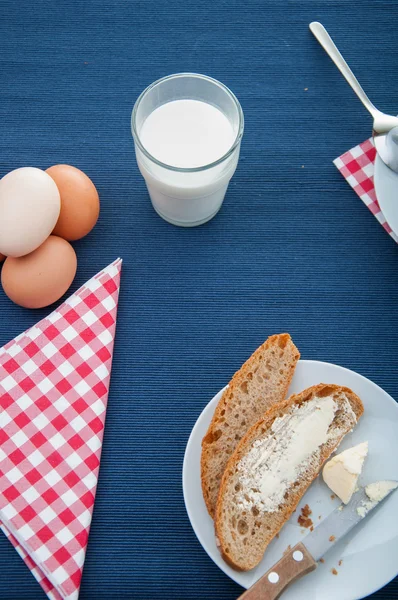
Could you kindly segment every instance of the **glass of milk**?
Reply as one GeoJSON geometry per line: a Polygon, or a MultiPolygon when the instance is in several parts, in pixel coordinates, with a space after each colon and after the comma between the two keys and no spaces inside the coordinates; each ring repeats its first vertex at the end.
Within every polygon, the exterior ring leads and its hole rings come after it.
{"type": "Polygon", "coordinates": [[[131,124],[138,166],[145,180],[153,206],[162,218],[175,225],[189,227],[202,224],[211,219],[220,209],[230,180],[236,170],[244,127],[244,117],[239,101],[227,87],[218,81],[203,75],[191,73],[181,73],[165,77],[151,84],[139,97],[133,109],[131,124]]]}

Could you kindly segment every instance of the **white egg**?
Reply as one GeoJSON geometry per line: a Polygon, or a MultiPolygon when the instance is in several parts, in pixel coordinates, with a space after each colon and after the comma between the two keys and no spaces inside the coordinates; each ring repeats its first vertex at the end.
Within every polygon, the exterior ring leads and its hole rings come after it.
{"type": "Polygon", "coordinates": [[[40,246],[52,232],[57,221],[60,211],[60,196],[57,186],[52,178],[43,170],[32,167],[23,167],[10,172],[0,180],[0,253],[12,257],[18,257],[28,254],[40,246]]]}

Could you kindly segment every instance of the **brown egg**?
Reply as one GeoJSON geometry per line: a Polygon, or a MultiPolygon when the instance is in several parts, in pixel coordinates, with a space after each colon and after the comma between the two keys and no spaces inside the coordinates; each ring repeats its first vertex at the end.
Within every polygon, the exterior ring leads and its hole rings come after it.
{"type": "Polygon", "coordinates": [[[58,300],[69,288],[75,276],[77,265],[77,261],[75,251],[67,241],[59,237],[51,235],[45,242],[30,254],[18,258],[10,257],[6,258],[1,274],[1,283],[6,294],[14,303],[27,308],[41,308],[49,305],[58,300]]]}
{"type": "Polygon", "coordinates": [[[53,233],[70,241],[80,239],[89,233],[96,223],[99,215],[99,198],[98,193],[93,183],[88,176],[78,169],[72,166],[63,164],[59,164],[51,167],[46,170],[55,182],[59,190],[61,198],[61,211],[53,233]]]}

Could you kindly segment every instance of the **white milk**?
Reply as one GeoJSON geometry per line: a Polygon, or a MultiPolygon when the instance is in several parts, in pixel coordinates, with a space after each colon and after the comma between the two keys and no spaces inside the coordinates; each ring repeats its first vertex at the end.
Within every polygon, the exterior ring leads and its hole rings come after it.
{"type": "MultiPolygon", "coordinates": [[[[223,157],[233,146],[237,133],[228,119],[220,110],[205,102],[191,99],[182,99],[165,103],[154,110],[144,121],[138,134],[142,145],[151,156],[168,166],[185,169],[204,167],[223,157]]],[[[235,171],[239,155],[239,144],[229,157],[215,167],[194,172],[178,171],[159,166],[147,157],[136,144],[137,163],[144,178],[155,210],[166,220],[178,225],[192,226],[201,224],[213,217],[221,207],[229,181],[235,171]]]]}
{"type": "Polygon", "coordinates": [[[233,144],[235,136],[232,126],[227,118],[220,110],[209,104],[196,100],[176,100],[165,104],[159,107],[150,114],[144,122],[140,134],[140,139],[145,149],[158,160],[170,166],[182,168],[195,168],[207,165],[221,158],[230,149],[233,144]]]}

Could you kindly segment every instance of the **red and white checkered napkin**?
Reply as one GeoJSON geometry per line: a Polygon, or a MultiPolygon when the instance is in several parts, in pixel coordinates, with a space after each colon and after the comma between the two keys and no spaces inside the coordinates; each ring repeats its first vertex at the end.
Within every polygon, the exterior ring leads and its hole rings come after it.
{"type": "Polygon", "coordinates": [[[78,596],[97,484],[111,368],[120,280],[121,262],[120,258],[90,280],[47,317],[0,349],[0,527],[21,556],[51,600],[76,600],[78,596]]]}
{"type": "Polygon", "coordinates": [[[393,239],[398,243],[398,238],[393,232],[380,208],[376,197],[373,179],[376,154],[376,150],[372,139],[369,139],[348,151],[333,161],[335,165],[346,180],[393,239]]]}

